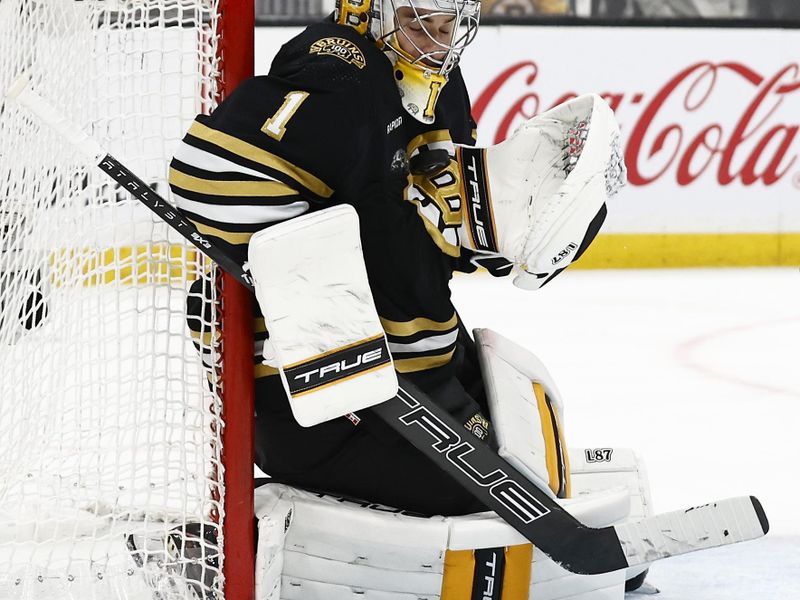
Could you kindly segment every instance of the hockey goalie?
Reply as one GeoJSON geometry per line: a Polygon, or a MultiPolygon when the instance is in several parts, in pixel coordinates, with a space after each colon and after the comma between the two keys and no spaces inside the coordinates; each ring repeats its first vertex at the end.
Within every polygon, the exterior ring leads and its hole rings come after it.
{"type": "MultiPolygon", "coordinates": [[[[264,600],[364,598],[521,599],[618,599],[643,582],[647,565],[595,575],[575,575],[536,551],[530,542],[374,414],[370,407],[396,396],[400,376],[460,423],[464,434],[491,448],[585,525],[601,527],[649,516],[650,500],[643,468],[632,451],[615,448],[571,449],[566,446],[562,398],[547,371],[534,355],[496,332],[477,329],[472,338],[451,302],[449,283],[455,271],[473,272],[480,266],[528,291],[540,288],[581,257],[603,224],[607,202],[625,182],[618,128],[608,105],[596,95],[581,96],[527,121],[506,141],[488,148],[475,148],[475,127],[459,65],[461,54],[477,33],[480,7],[478,0],[338,0],[334,17],[308,28],[281,48],[268,75],[247,80],[209,116],[197,116],[172,161],[169,182],[177,205],[209,239],[250,269],[256,286],[256,463],[271,479],[257,490],[257,597],[264,600]]],[[[214,579],[198,578],[192,589],[197,596],[213,596],[214,579]]]]}

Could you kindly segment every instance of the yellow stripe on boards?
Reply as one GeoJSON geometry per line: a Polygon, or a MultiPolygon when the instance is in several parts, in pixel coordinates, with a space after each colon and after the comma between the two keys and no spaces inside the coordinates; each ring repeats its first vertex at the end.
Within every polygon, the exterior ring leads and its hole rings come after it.
{"type": "Polygon", "coordinates": [[[413,335],[422,331],[448,331],[456,328],[458,321],[455,313],[448,321],[442,322],[420,317],[409,321],[394,321],[381,317],[380,320],[382,327],[387,334],[399,337],[405,337],[413,335]]]}
{"type": "Polygon", "coordinates": [[[529,544],[520,545],[507,547],[505,553],[505,570],[502,588],[501,600],[529,600],[533,554],[533,546],[529,544]]]}
{"type": "Polygon", "coordinates": [[[229,197],[269,197],[298,196],[297,192],[289,186],[279,181],[238,181],[205,179],[185,174],[173,168],[170,168],[169,179],[170,184],[185,190],[202,194],[229,197]]]}
{"type": "Polygon", "coordinates": [[[663,234],[611,234],[599,235],[586,252],[571,268],[591,269],[612,268],[671,268],[696,267],[797,266],[800,262],[800,233],[749,233],[693,234],[667,233],[663,234]]]}
{"type": "Polygon", "coordinates": [[[213,144],[238,156],[284,173],[320,197],[327,198],[333,195],[333,189],[326,185],[323,181],[301,168],[259,147],[217,130],[213,129],[195,121],[189,129],[188,134],[213,144]]]}
{"type": "Polygon", "coordinates": [[[446,550],[440,600],[467,600],[471,599],[475,565],[474,550],[446,550]]]}
{"type": "Polygon", "coordinates": [[[63,249],[52,252],[49,257],[51,282],[54,287],[91,287],[108,284],[127,285],[162,284],[196,280],[200,273],[200,260],[199,252],[193,248],[174,244],[160,243],[156,244],[99,249],[93,248],[79,248],[63,249]]]}
{"type": "Polygon", "coordinates": [[[540,416],[542,434],[545,445],[545,452],[546,466],[549,478],[549,486],[554,494],[558,494],[561,482],[561,474],[558,467],[558,449],[556,443],[556,433],[554,430],[549,408],[544,390],[540,384],[533,382],[533,388],[540,416]]]}

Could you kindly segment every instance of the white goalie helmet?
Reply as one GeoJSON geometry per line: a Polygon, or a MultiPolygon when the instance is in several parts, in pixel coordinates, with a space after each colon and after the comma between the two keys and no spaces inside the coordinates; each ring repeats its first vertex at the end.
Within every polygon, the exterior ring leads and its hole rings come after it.
{"type": "Polygon", "coordinates": [[[450,73],[458,63],[464,49],[474,38],[478,28],[480,13],[480,0],[337,0],[336,18],[338,23],[350,26],[373,39],[380,48],[386,51],[394,66],[394,73],[403,104],[407,111],[419,121],[428,124],[433,123],[436,103],[450,73]]]}

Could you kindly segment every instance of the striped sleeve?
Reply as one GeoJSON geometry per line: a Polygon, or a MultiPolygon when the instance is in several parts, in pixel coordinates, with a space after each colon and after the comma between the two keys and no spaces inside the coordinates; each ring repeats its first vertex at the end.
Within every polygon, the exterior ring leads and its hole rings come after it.
{"type": "Polygon", "coordinates": [[[458,318],[454,312],[448,321],[437,321],[426,318],[418,318],[406,321],[394,321],[381,317],[381,322],[384,329],[395,364],[395,369],[401,373],[411,373],[443,366],[451,361],[455,351],[458,334],[458,318]]]}
{"type": "Polygon", "coordinates": [[[199,231],[242,260],[246,252],[246,246],[252,234],[274,223],[293,218],[308,211],[312,200],[329,198],[334,190],[312,174],[276,155],[234,136],[212,128],[200,122],[203,117],[198,117],[181,143],[170,165],[169,182],[175,204],[197,227],[199,231]]]}
{"type": "MultiPolygon", "coordinates": [[[[221,336],[214,309],[216,293],[210,280],[205,278],[199,278],[192,283],[188,291],[186,303],[187,317],[187,326],[196,350],[200,355],[207,377],[212,384],[217,383],[217,363],[221,336]]],[[[259,312],[258,307],[254,305],[253,322],[253,336],[254,340],[253,355],[254,375],[258,378],[277,375],[278,371],[276,368],[263,364],[263,350],[268,334],[264,319],[259,312]]]]}

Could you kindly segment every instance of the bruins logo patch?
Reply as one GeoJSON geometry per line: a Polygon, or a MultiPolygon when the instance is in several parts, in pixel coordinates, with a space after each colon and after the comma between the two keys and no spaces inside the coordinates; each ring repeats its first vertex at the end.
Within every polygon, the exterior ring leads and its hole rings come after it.
{"type": "Polygon", "coordinates": [[[489,435],[490,422],[480,413],[477,413],[464,423],[464,427],[480,440],[485,440],[489,435]]]}
{"type": "Polygon", "coordinates": [[[334,56],[361,69],[365,68],[366,61],[362,51],[353,43],[343,38],[335,37],[331,37],[318,40],[311,45],[309,53],[313,54],[334,56]]]}

